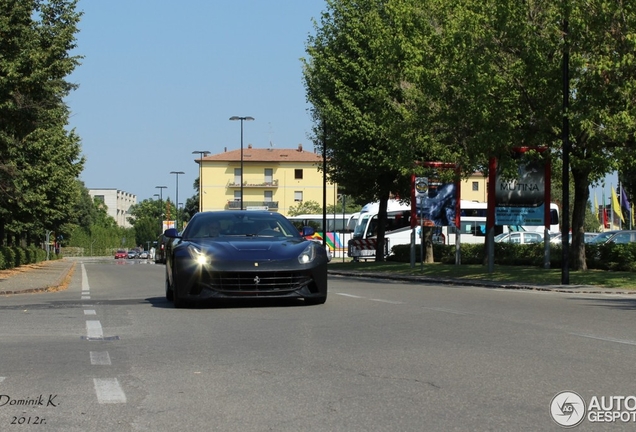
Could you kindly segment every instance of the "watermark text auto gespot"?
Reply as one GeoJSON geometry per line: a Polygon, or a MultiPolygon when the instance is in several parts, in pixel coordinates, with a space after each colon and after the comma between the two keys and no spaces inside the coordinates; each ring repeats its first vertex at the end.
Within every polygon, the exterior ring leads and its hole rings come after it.
{"type": "Polygon", "coordinates": [[[600,396],[602,397],[593,396],[588,404],[587,413],[587,420],[591,422],[636,422],[636,396],[600,396]]]}
{"type": "Polygon", "coordinates": [[[623,423],[634,422],[636,425],[636,396],[592,396],[587,404],[580,395],[571,391],[563,391],[554,396],[550,405],[550,413],[554,421],[561,426],[567,428],[573,427],[580,424],[585,420],[591,423],[623,423]]]}

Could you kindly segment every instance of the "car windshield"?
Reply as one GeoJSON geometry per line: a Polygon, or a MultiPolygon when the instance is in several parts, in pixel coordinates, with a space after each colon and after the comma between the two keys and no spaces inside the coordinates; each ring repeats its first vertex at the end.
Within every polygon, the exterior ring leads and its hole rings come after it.
{"type": "Polygon", "coordinates": [[[611,232],[606,232],[600,233],[595,237],[588,242],[592,244],[599,243],[603,243],[608,240],[611,236],[615,234],[615,232],[611,232]]]}
{"type": "Polygon", "coordinates": [[[494,241],[497,242],[501,241],[504,238],[509,235],[506,233],[501,233],[494,237],[494,241]]]}
{"type": "Polygon", "coordinates": [[[183,239],[215,238],[230,237],[230,236],[241,237],[281,237],[285,238],[300,237],[298,230],[286,218],[281,215],[276,213],[260,212],[244,212],[240,213],[220,212],[197,213],[192,219],[183,233],[183,239]]]}

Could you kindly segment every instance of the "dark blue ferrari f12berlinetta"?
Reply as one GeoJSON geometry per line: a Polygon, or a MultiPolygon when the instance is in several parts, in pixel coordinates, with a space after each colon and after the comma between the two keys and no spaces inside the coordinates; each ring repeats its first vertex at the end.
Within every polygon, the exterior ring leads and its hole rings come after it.
{"type": "Polygon", "coordinates": [[[328,258],[324,247],[318,243],[303,238],[313,234],[311,227],[304,227],[302,233],[281,214],[262,211],[237,210],[201,212],[194,215],[181,234],[175,229],[167,229],[164,234],[169,240],[166,246],[166,296],[178,309],[193,301],[200,300],[255,298],[298,298],[309,304],[323,304],[327,297],[327,270],[328,258]]]}

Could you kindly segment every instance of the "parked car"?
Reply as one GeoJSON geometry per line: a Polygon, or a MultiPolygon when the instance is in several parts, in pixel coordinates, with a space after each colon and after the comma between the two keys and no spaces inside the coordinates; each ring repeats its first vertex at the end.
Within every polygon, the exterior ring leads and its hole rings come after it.
{"type": "Polygon", "coordinates": [[[538,232],[520,231],[505,233],[500,234],[495,237],[495,242],[502,243],[510,243],[521,244],[538,243],[543,241],[543,234],[538,232]]]}
{"type": "Polygon", "coordinates": [[[138,253],[136,250],[129,250],[127,254],[127,258],[130,259],[134,259],[138,258],[139,254],[138,253]]]}
{"type": "Polygon", "coordinates": [[[172,240],[166,244],[166,263],[165,286],[166,298],[178,308],[186,306],[191,301],[204,300],[281,298],[290,299],[303,299],[306,304],[320,304],[325,302],[327,297],[327,271],[328,259],[325,249],[319,243],[305,239],[316,231],[310,227],[304,227],[301,233],[287,218],[276,212],[228,210],[195,213],[182,234],[175,229],[167,229],[164,234],[172,240]]]}
{"type": "Polygon", "coordinates": [[[148,259],[149,257],[149,252],[144,250],[139,253],[139,258],[142,259],[148,259]]]}
{"type": "MultiPolygon", "coordinates": [[[[588,243],[592,242],[593,239],[596,238],[599,233],[585,232],[584,235],[584,243],[588,243]]],[[[550,236],[550,242],[553,243],[557,244],[561,244],[562,240],[562,235],[560,232],[550,236]]],[[[570,233],[569,236],[569,242],[571,245],[572,241],[572,233],[570,233]]]]}
{"type": "Polygon", "coordinates": [[[114,256],[115,259],[126,259],[127,257],[127,252],[124,250],[117,250],[114,256]]]}
{"type": "Polygon", "coordinates": [[[595,238],[593,239],[592,243],[597,244],[608,244],[606,243],[624,244],[636,242],[636,230],[621,230],[617,231],[609,231],[601,233],[595,238]]]}

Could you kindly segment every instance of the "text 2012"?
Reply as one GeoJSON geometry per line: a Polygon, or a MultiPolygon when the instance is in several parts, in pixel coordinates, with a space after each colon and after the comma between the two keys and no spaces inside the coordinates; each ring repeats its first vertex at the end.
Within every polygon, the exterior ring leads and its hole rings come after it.
{"type": "Polygon", "coordinates": [[[46,424],[46,420],[43,418],[38,416],[32,417],[19,417],[13,416],[11,422],[12,425],[16,425],[31,424],[35,425],[40,424],[46,424]]]}

